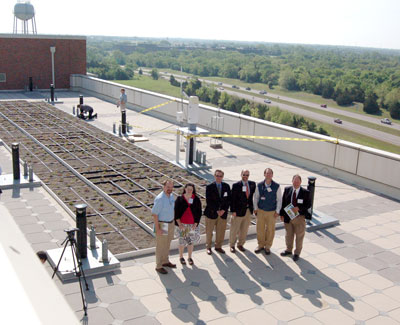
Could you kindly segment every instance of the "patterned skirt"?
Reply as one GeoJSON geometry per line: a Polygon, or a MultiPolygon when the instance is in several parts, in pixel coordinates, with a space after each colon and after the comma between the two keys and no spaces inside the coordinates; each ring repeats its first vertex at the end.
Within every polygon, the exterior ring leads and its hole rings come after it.
{"type": "Polygon", "coordinates": [[[192,228],[193,225],[189,224],[182,224],[184,225],[184,229],[182,230],[178,227],[176,227],[177,238],[178,236],[179,238],[179,245],[187,246],[195,244],[200,242],[200,233],[199,226],[197,226],[193,231],[192,228]]]}

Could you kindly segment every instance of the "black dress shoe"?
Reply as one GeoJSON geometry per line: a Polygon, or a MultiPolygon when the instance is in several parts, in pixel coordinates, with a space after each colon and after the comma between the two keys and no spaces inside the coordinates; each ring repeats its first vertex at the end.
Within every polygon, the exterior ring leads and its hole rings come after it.
{"type": "Polygon", "coordinates": [[[236,252],[235,247],[230,247],[230,251],[231,253],[235,253],[236,252]]]}
{"type": "Polygon", "coordinates": [[[156,268],[156,271],[161,274],[166,274],[169,272],[166,270],[162,267],[163,268],[156,268]]]}
{"type": "Polygon", "coordinates": [[[211,248],[207,248],[207,254],[210,255],[212,254],[212,252],[211,248]]]}
{"type": "Polygon", "coordinates": [[[293,257],[293,261],[295,261],[295,262],[299,260],[299,255],[295,254],[293,257]]]}
{"type": "Polygon", "coordinates": [[[241,252],[245,252],[246,250],[242,245],[238,245],[237,247],[241,252]]]}
{"type": "Polygon", "coordinates": [[[225,254],[225,251],[221,248],[215,248],[215,252],[216,251],[222,254],[225,254]]]}
{"type": "Polygon", "coordinates": [[[176,264],[174,264],[170,262],[164,264],[161,266],[165,267],[176,268],[176,264]]]}
{"type": "Polygon", "coordinates": [[[270,255],[271,253],[270,249],[265,249],[265,253],[266,255],[270,255]]]}
{"type": "Polygon", "coordinates": [[[256,254],[259,254],[264,248],[257,247],[254,251],[256,254]]]}
{"type": "Polygon", "coordinates": [[[286,251],[286,250],[280,253],[280,255],[284,257],[285,256],[293,255],[292,254],[292,252],[286,251]]]}

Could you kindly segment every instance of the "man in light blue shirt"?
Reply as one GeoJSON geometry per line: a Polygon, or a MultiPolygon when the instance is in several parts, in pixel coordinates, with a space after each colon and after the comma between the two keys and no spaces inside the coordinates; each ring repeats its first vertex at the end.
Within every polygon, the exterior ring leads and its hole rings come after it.
{"type": "Polygon", "coordinates": [[[176,268],[176,264],[171,263],[169,260],[169,256],[170,244],[173,238],[174,232],[174,198],[172,194],[173,188],[173,180],[168,180],[164,182],[163,191],[155,198],[152,213],[154,220],[154,230],[156,234],[156,271],[162,274],[167,274],[168,272],[164,267],[176,268]]]}

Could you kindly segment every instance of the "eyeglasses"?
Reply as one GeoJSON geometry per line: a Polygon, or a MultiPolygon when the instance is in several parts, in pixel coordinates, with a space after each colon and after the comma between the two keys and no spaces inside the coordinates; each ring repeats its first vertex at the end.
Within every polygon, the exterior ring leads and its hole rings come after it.
{"type": "Polygon", "coordinates": [[[223,175],[215,175],[215,177],[223,177],[223,175]]]}
{"type": "Polygon", "coordinates": [[[244,174],[241,176],[247,176],[248,178],[249,174],[244,174]]]}

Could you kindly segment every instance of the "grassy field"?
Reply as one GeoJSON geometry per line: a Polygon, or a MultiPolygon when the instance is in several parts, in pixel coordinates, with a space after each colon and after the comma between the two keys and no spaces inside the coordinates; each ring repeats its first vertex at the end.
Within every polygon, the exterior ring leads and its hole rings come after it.
{"type": "MultiPolygon", "coordinates": [[[[276,95],[289,97],[295,99],[302,100],[317,104],[326,104],[331,107],[339,109],[345,111],[355,113],[362,115],[373,117],[379,119],[384,118],[388,118],[392,120],[388,111],[384,109],[381,109],[382,114],[378,116],[379,115],[368,114],[363,111],[363,103],[357,103],[351,106],[345,107],[337,105],[335,101],[331,99],[326,99],[321,96],[316,95],[304,92],[288,91],[278,86],[273,89],[269,89],[267,85],[260,83],[247,83],[236,79],[217,77],[203,77],[192,75],[186,73],[169,69],[161,69],[161,71],[165,71],[174,74],[179,75],[177,74],[195,77],[212,81],[221,82],[229,84],[234,84],[240,87],[244,88],[249,87],[256,90],[266,90],[276,95]]],[[[400,121],[393,120],[393,123],[400,123],[400,121]]]]}
{"type": "MultiPolygon", "coordinates": [[[[315,123],[318,127],[320,126],[327,130],[330,136],[344,140],[375,148],[395,153],[400,155],[400,147],[389,143],[377,140],[371,137],[369,137],[347,130],[335,125],[332,125],[308,118],[306,119],[315,123]]],[[[115,80],[115,82],[126,85],[160,93],[180,98],[180,88],[170,85],[169,81],[164,79],[154,80],[148,76],[135,74],[134,80],[115,80]]],[[[352,119],[345,116],[339,116],[336,114],[332,117],[338,117],[345,121],[353,122],[352,119]]],[[[250,85],[254,89],[265,89],[263,88],[255,88],[254,85],[250,85]]],[[[235,84],[243,87],[243,85],[236,82],[235,84]]],[[[224,82],[231,83],[226,78],[224,82]]],[[[213,107],[210,103],[203,103],[213,107]]],[[[358,124],[361,124],[359,120],[356,120],[358,124]]],[[[318,112],[321,110],[314,109],[318,112]]],[[[260,95],[258,96],[260,97],[266,98],[260,95]]],[[[313,109],[308,107],[308,109],[313,110],[313,109]]],[[[290,104],[293,106],[298,106],[296,105],[290,104]]],[[[365,122],[365,123],[372,124],[372,123],[365,122]]]]}

